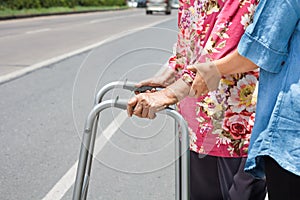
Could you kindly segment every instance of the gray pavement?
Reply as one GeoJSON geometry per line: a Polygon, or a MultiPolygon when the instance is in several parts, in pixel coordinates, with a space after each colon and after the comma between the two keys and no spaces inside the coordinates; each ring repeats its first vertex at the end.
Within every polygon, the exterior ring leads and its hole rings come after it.
{"type": "MultiPolygon", "coordinates": [[[[0,200],[25,199],[32,200],[39,199],[46,200],[71,199],[75,175],[73,170],[79,155],[80,140],[85,119],[92,106],[93,97],[98,89],[110,82],[127,78],[133,81],[141,80],[156,73],[171,54],[171,50],[176,39],[176,17],[159,15],[148,17],[141,15],[141,17],[124,17],[116,27],[132,26],[133,28],[140,27],[142,22],[148,24],[165,21],[156,26],[125,35],[121,35],[94,48],[46,66],[13,80],[0,84],[0,107],[1,111],[0,120],[0,143],[1,147],[0,168],[0,200]]],[[[172,120],[162,116],[153,121],[137,119],[129,119],[118,110],[104,112],[99,124],[100,132],[109,133],[113,130],[109,143],[104,139],[98,139],[98,152],[93,168],[89,199],[120,199],[124,200],[145,199],[173,199],[174,195],[173,139],[174,133],[172,120]],[[116,124],[111,122],[117,118],[116,124]]],[[[98,27],[99,31],[90,35],[97,35],[104,40],[121,32],[118,28],[110,30],[110,34],[104,32],[105,36],[101,36],[103,28],[108,29],[112,23],[108,23],[104,20],[98,27]]],[[[108,94],[107,98],[115,98],[117,94],[127,99],[132,94],[118,90],[108,94]]],[[[2,37],[11,35],[1,31],[2,37]]],[[[34,46],[28,45],[26,55],[32,46],[35,52],[34,46]]],[[[13,35],[18,35],[17,30],[12,27],[12,32],[17,31],[13,35]]],[[[32,60],[33,65],[38,60],[32,60]]],[[[24,30],[28,30],[24,24],[24,30]]]]}
{"type": "Polygon", "coordinates": [[[0,83],[11,79],[34,70],[35,69],[77,54],[90,49],[114,37],[118,37],[145,26],[150,26],[162,20],[166,20],[175,17],[175,15],[170,16],[158,15],[149,17],[145,15],[144,9],[131,9],[127,10],[114,12],[100,12],[94,13],[59,16],[42,17],[4,21],[0,21],[0,44],[1,48],[0,55],[0,83]],[[15,73],[17,71],[20,73],[15,73]]]}
{"type": "MultiPolygon", "coordinates": [[[[173,44],[176,40],[176,25],[177,21],[175,12],[170,16],[160,15],[146,16],[143,9],[134,9],[126,11],[47,17],[0,22],[0,93],[1,97],[0,102],[0,143],[1,147],[0,168],[0,199],[7,200],[50,200],[71,199],[84,121],[91,108],[95,92],[108,83],[118,80],[138,81],[155,74],[170,55],[173,44]]],[[[134,118],[129,120],[124,113],[116,109],[103,112],[98,129],[109,141],[99,136],[96,143],[96,157],[93,165],[91,182],[88,199],[107,200],[161,200],[174,199],[174,122],[163,115],[152,121],[134,118]]],[[[118,95],[128,99],[132,94],[119,90],[110,92],[106,99],[114,98],[118,95]]]]}

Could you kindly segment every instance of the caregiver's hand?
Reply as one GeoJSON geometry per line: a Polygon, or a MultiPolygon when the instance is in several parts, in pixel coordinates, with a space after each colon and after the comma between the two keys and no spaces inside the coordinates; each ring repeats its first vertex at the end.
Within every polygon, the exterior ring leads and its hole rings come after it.
{"type": "Polygon", "coordinates": [[[156,117],[155,113],[166,108],[167,106],[172,105],[178,102],[178,100],[174,92],[169,89],[170,88],[166,88],[162,90],[157,92],[149,93],[143,93],[139,94],[132,98],[128,101],[127,110],[129,116],[135,115],[144,118],[148,118],[152,119],[156,117]]]}
{"type": "Polygon", "coordinates": [[[198,97],[203,95],[209,92],[209,91],[213,91],[217,89],[221,78],[221,76],[217,68],[214,63],[210,62],[211,63],[204,63],[192,65],[187,67],[187,69],[195,73],[196,73],[196,75],[193,81],[191,88],[191,93],[193,93],[195,97],[198,97]]]}

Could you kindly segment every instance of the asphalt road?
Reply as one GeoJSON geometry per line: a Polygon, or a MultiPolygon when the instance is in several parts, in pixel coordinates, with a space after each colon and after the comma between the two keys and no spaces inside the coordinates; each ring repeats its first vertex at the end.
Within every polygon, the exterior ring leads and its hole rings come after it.
{"type": "MultiPolygon", "coordinates": [[[[128,79],[132,81],[138,81],[154,75],[171,54],[173,44],[176,40],[176,12],[170,16],[160,15],[146,16],[143,9],[125,11],[30,19],[4,22],[0,22],[1,68],[2,74],[13,73],[20,68],[28,67],[34,64],[90,45],[99,44],[93,49],[67,58],[0,85],[0,143],[1,147],[0,168],[0,200],[46,200],[71,199],[84,121],[92,107],[94,94],[106,84],[114,81],[128,79]],[[146,27],[154,22],[158,25],[146,27]],[[135,29],[144,26],[140,31],[135,29]]],[[[99,132],[106,137],[98,137],[96,144],[96,155],[93,167],[88,199],[119,200],[174,199],[174,125],[171,119],[162,115],[155,120],[144,120],[126,117],[126,113],[117,109],[109,109],[100,114],[99,132]]],[[[105,99],[114,99],[117,95],[127,99],[133,94],[120,90],[114,90],[107,95],[105,99]]]]}
{"type": "Polygon", "coordinates": [[[32,65],[70,52],[99,42],[121,33],[126,33],[133,30],[165,19],[174,17],[176,15],[170,16],[160,15],[160,14],[150,17],[145,15],[144,9],[131,9],[117,12],[101,12],[86,14],[67,15],[63,16],[41,17],[17,20],[0,21],[0,44],[1,48],[0,55],[0,76],[32,65]]]}

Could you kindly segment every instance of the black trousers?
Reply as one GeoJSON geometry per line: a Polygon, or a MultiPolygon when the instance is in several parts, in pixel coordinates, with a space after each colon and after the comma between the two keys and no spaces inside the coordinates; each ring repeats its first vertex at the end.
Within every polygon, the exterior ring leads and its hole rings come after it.
{"type": "Polygon", "coordinates": [[[198,154],[192,151],[191,150],[190,159],[190,165],[191,175],[190,179],[191,189],[191,200],[264,200],[266,193],[266,184],[265,180],[261,179],[255,179],[250,175],[244,172],[244,165],[247,158],[224,158],[198,154]]]}
{"type": "Polygon", "coordinates": [[[268,156],[266,156],[265,158],[264,156],[265,169],[269,200],[299,200],[300,198],[300,176],[298,176],[282,168],[275,160],[268,156]]]}

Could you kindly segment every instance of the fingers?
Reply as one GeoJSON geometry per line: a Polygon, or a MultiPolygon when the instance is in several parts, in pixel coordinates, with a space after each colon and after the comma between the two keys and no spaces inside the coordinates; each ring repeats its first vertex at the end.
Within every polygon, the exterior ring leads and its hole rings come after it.
{"type": "Polygon", "coordinates": [[[156,82],[152,79],[154,78],[149,78],[151,79],[148,79],[141,81],[135,85],[137,86],[135,87],[139,87],[137,88],[144,86],[156,86],[158,85],[154,83],[156,82]]]}
{"type": "Polygon", "coordinates": [[[139,117],[142,117],[143,112],[144,108],[143,102],[142,104],[139,100],[133,111],[133,115],[135,115],[139,117]]]}
{"type": "Polygon", "coordinates": [[[187,70],[189,70],[193,72],[197,72],[197,70],[194,65],[189,65],[188,67],[187,65],[187,70]]]}
{"type": "Polygon", "coordinates": [[[191,88],[188,95],[190,97],[196,97],[196,91],[192,86],[191,88]]]}
{"type": "Polygon", "coordinates": [[[196,97],[199,97],[207,93],[208,93],[208,89],[204,80],[201,75],[197,73],[195,78],[192,84],[190,94],[193,94],[195,98],[196,97]]]}
{"type": "Polygon", "coordinates": [[[200,93],[201,88],[198,87],[202,87],[197,84],[193,84],[192,87],[194,97],[198,97],[197,98],[201,96],[201,91],[200,93]]]}
{"type": "Polygon", "coordinates": [[[196,73],[196,75],[193,81],[189,94],[189,96],[196,97],[198,97],[203,96],[203,95],[208,93],[209,92],[206,81],[205,80],[201,73],[199,72],[198,68],[202,66],[202,67],[205,65],[189,65],[191,66],[187,66],[187,69],[195,73],[196,73]]]}
{"type": "Polygon", "coordinates": [[[155,113],[159,111],[162,106],[158,106],[161,104],[157,104],[157,101],[159,101],[159,99],[155,93],[144,93],[137,95],[128,101],[127,109],[128,115],[129,116],[135,115],[142,118],[148,118],[152,119],[156,117],[156,115],[155,113]],[[155,94],[155,97],[153,97],[153,94],[155,94]]]}
{"type": "Polygon", "coordinates": [[[131,98],[128,102],[127,107],[127,113],[129,117],[130,115],[130,118],[133,114],[134,109],[138,101],[137,97],[135,97],[131,98]]]}
{"type": "Polygon", "coordinates": [[[151,78],[141,81],[140,82],[136,84],[136,87],[148,86],[155,87],[166,87],[165,84],[165,82],[172,81],[174,79],[175,81],[175,76],[170,78],[165,78],[164,76],[160,75],[159,76],[155,76],[151,78]]]}
{"type": "Polygon", "coordinates": [[[141,116],[143,118],[149,118],[149,106],[146,105],[142,107],[141,116]]]}
{"type": "Polygon", "coordinates": [[[149,109],[148,116],[149,119],[154,119],[156,116],[156,114],[154,110],[153,109],[149,109]]]}
{"type": "MultiPolygon", "coordinates": [[[[146,100],[144,99],[146,98],[144,94],[140,94],[132,98],[128,101],[127,108],[127,112],[129,117],[132,117],[130,116],[135,115],[142,118],[150,118],[149,116],[149,112],[150,108],[146,100]]],[[[153,115],[150,116],[153,117],[153,115]]]]}
{"type": "Polygon", "coordinates": [[[154,119],[156,116],[156,112],[157,112],[155,108],[153,108],[146,104],[142,103],[138,103],[136,107],[133,112],[133,114],[139,117],[144,118],[154,119]]]}
{"type": "Polygon", "coordinates": [[[192,85],[191,89],[193,90],[194,94],[195,97],[199,97],[200,96],[200,92],[198,91],[202,88],[198,88],[202,86],[199,85],[199,81],[198,83],[197,79],[196,77],[192,85]]]}

